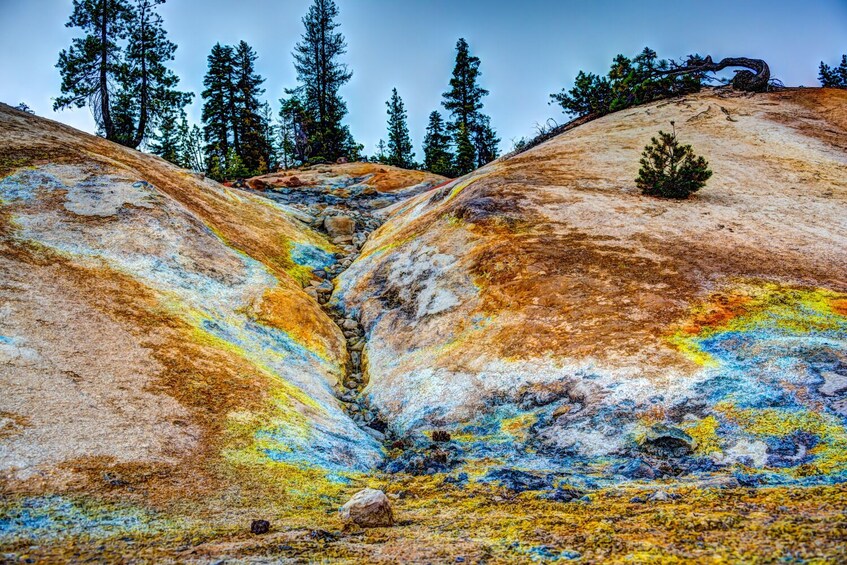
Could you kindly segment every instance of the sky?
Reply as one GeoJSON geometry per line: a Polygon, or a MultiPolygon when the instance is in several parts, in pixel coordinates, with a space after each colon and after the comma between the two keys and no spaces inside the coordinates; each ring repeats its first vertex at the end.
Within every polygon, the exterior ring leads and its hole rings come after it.
{"type": "MultiPolygon", "coordinates": [[[[773,75],[789,86],[817,86],[818,64],[823,60],[834,65],[847,50],[847,0],[719,0],[715,1],[507,0],[338,0],[341,30],[347,38],[348,52],[343,58],[355,75],[341,91],[349,107],[348,123],[355,138],[372,154],[378,140],[386,137],[386,101],[395,85],[405,102],[418,160],[422,158],[421,144],[429,113],[439,106],[451,76],[457,38],[466,37],[472,53],[481,59],[481,85],[490,91],[484,109],[502,140],[500,148],[507,151],[518,138],[532,135],[537,124],[567,121],[559,108],[548,104],[549,94],[570,86],[578,70],[605,73],[612,58],[620,52],[631,57],[648,45],[665,58],[679,58],[691,53],[710,54],[716,60],[730,55],[766,59],[773,75]]],[[[257,71],[265,78],[265,97],[277,111],[279,98],[297,82],[290,54],[303,33],[301,20],[312,0],[170,0],[160,8],[171,39],[179,46],[171,67],[181,78],[181,89],[198,93],[188,112],[193,121],[200,121],[202,83],[209,49],[217,42],[232,44],[245,39],[258,53],[257,71]]],[[[38,114],[93,133],[95,126],[88,108],[52,112],[52,99],[59,95],[60,79],[55,65],[60,49],[67,48],[78,31],[64,27],[72,10],[72,0],[0,0],[0,102],[27,104],[38,114]]]]}

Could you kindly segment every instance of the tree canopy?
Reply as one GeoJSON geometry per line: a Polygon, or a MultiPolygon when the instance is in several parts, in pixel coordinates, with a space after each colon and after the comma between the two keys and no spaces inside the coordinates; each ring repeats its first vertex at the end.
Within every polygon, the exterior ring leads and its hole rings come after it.
{"type": "Polygon", "coordinates": [[[55,99],[54,110],[90,105],[100,133],[108,139],[133,148],[139,147],[170,112],[189,103],[193,95],[176,90],[179,79],[166,65],[173,59],[176,45],[169,41],[161,17],[156,10],[166,0],[74,0],[72,13],[66,27],[80,29],[85,35],[73,39],[70,48],[61,51],[57,65],[62,78],[61,95],[55,99]]]}

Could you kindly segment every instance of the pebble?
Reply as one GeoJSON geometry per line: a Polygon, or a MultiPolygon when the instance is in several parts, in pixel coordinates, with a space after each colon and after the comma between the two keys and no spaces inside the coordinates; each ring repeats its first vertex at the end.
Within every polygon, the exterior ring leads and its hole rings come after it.
{"type": "Polygon", "coordinates": [[[251,524],[251,533],[256,535],[260,535],[268,533],[270,529],[270,523],[266,520],[253,520],[251,524]]]}

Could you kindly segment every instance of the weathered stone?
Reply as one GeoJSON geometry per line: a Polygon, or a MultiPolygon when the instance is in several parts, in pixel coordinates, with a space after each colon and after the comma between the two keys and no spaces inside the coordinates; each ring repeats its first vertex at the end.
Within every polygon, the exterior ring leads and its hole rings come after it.
{"type": "Polygon", "coordinates": [[[353,523],[362,527],[385,527],[394,525],[393,513],[388,497],[380,490],[367,488],[358,492],[346,503],[339,509],[339,516],[344,522],[353,523]]]}
{"type": "Polygon", "coordinates": [[[680,457],[691,454],[695,448],[696,444],[693,438],[681,429],[661,424],[656,424],[648,430],[641,442],[641,448],[646,452],[659,457],[680,457]]]}
{"type": "Polygon", "coordinates": [[[354,220],[347,216],[337,215],[339,216],[327,216],[324,220],[324,227],[331,238],[343,237],[351,238],[355,231],[356,224],[354,220]]]}
{"type": "Polygon", "coordinates": [[[825,382],[819,387],[819,392],[824,395],[829,396],[834,396],[846,390],[847,390],[847,375],[845,375],[830,371],[822,371],[821,374],[825,382]]]}
{"type": "Polygon", "coordinates": [[[253,520],[251,524],[251,533],[256,535],[260,535],[268,533],[270,529],[270,523],[266,520],[253,520]]]}
{"type": "Polygon", "coordinates": [[[432,432],[431,437],[434,442],[445,442],[450,441],[451,437],[450,433],[442,430],[436,430],[432,432]]]}

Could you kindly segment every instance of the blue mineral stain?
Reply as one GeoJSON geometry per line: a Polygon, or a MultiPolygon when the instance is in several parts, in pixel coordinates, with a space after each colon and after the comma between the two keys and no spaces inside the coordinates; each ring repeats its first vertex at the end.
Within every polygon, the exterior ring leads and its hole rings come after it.
{"type": "Polygon", "coordinates": [[[315,269],[324,269],[334,264],[335,260],[334,255],[314,245],[310,244],[295,242],[292,247],[290,254],[291,260],[298,265],[305,266],[315,269]]]}
{"type": "Polygon", "coordinates": [[[77,502],[62,496],[44,496],[0,501],[0,543],[9,543],[25,540],[52,539],[67,537],[80,537],[102,538],[136,532],[147,532],[163,529],[167,524],[148,513],[135,508],[123,506],[113,507],[103,507],[93,504],[77,502]]]}
{"type": "Polygon", "coordinates": [[[365,472],[370,470],[370,465],[361,461],[368,461],[368,455],[381,448],[377,441],[366,434],[362,433],[358,442],[348,434],[343,435],[327,430],[315,425],[310,428],[306,434],[290,433],[290,430],[282,428],[275,430],[261,430],[254,436],[261,442],[272,446],[261,450],[270,460],[330,471],[332,476],[338,477],[339,481],[343,480],[342,475],[352,472],[365,472]],[[272,444],[278,444],[278,448],[272,444]]]}
{"type": "Polygon", "coordinates": [[[42,171],[31,169],[26,169],[8,176],[0,180],[0,199],[7,202],[28,201],[33,199],[38,189],[46,189],[50,190],[65,189],[66,187],[58,178],[48,173],[42,171]]]}

